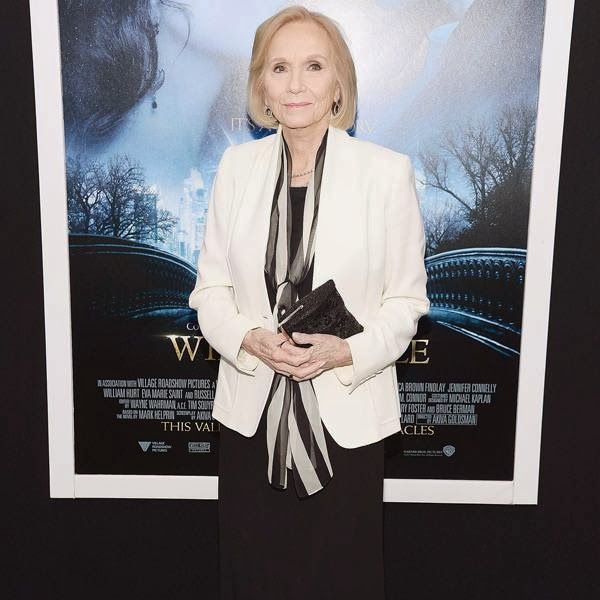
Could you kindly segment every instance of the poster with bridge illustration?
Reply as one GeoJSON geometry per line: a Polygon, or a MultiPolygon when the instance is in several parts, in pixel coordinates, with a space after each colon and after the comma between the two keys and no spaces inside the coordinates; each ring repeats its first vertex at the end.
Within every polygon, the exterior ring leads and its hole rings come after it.
{"type": "MultiPolygon", "coordinates": [[[[286,3],[86,1],[57,0],[57,19],[64,180],[61,198],[67,226],[73,409],[73,474],[81,477],[80,495],[103,495],[85,487],[93,475],[214,477],[217,471],[219,423],[210,416],[220,358],[204,339],[187,299],[194,285],[209,196],[217,164],[226,147],[274,133],[254,126],[245,112],[245,88],[254,28],[286,3]]],[[[418,482],[491,482],[508,491],[514,480],[518,406],[528,399],[519,394],[523,341],[524,292],[530,276],[529,245],[533,228],[532,181],[542,153],[537,150],[542,56],[555,2],[539,0],[329,1],[307,3],[340,22],[358,68],[359,106],[356,125],[349,133],[411,156],[427,235],[426,264],[431,309],[397,366],[403,431],[386,439],[386,486],[395,481],[416,492],[403,500],[436,501],[436,492],[427,492],[418,482]]],[[[482,501],[514,502],[509,491],[482,501]]],[[[445,501],[479,501],[465,492],[459,500],[444,491],[445,501]]],[[[549,212],[553,220],[557,189],[550,187],[549,212]]],[[[564,77],[550,92],[564,99],[564,77]]],[[[549,281],[550,260],[542,260],[542,279],[549,281]]],[[[568,34],[556,48],[568,56],[568,34]]],[[[545,320],[542,325],[541,353],[545,353],[545,320]]],[[[557,181],[557,163],[551,163],[553,186],[557,181]]],[[[560,142],[563,113],[559,114],[557,135],[560,142]]],[[[145,495],[132,489],[122,495],[145,495]]]]}

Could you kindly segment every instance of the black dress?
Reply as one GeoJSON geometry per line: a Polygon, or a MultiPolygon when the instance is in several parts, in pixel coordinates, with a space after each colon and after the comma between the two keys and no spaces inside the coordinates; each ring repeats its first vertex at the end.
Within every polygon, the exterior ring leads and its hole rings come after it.
{"type": "MultiPolygon", "coordinates": [[[[384,451],[383,440],[363,447],[348,449],[338,446],[324,426],[328,450],[334,473],[333,478],[325,488],[303,500],[297,497],[293,483],[282,491],[271,488],[267,478],[266,410],[265,406],[256,434],[248,438],[221,424],[219,459],[219,528],[220,600],[287,600],[306,599],[384,600],[383,545],[383,471],[384,451]]],[[[298,247],[306,187],[292,188],[292,248],[298,247]]],[[[312,269],[300,296],[312,289],[312,269]]]]}

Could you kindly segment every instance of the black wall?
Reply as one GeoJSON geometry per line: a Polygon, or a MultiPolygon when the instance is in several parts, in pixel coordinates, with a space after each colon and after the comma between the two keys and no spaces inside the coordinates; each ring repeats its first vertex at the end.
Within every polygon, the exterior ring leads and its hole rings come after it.
{"type": "MultiPolygon", "coordinates": [[[[388,598],[451,599],[579,599],[597,597],[599,586],[599,506],[597,425],[600,421],[598,376],[599,308],[598,263],[600,108],[600,5],[595,1],[577,0],[576,5],[561,173],[546,379],[539,506],[522,507],[418,504],[386,504],[385,511],[388,598]]],[[[2,495],[10,508],[2,512],[2,545],[5,553],[0,584],[4,599],[170,599],[215,598],[217,538],[215,501],[106,500],[102,499],[49,500],[42,277],[35,119],[28,2],[22,0],[0,4],[2,89],[0,93],[3,185],[2,230],[3,253],[2,318],[2,407],[1,432],[2,495]]]]}

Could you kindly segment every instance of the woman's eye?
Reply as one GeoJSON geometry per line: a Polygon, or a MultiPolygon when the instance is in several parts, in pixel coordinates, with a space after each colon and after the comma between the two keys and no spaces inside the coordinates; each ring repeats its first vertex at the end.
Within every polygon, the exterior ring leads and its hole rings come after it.
{"type": "Polygon", "coordinates": [[[321,70],[321,65],[318,63],[311,63],[309,66],[310,69],[313,70],[321,70]],[[316,69],[312,69],[312,67],[316,67],[316,69]]]}
{"type": "Polygon", "coordinates": [[[273,68],[274,72],[281,72],[280,68],[283,69],[283,65],[277,65],[273,68]]]}

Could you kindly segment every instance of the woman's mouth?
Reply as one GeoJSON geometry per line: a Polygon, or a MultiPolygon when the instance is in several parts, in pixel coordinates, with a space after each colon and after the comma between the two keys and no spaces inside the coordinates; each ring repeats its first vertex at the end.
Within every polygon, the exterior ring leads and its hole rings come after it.
{"type": "Polygon", "coordinates": [[[301,108],[309,105],[311,103],[307,102],[304,102],[300,103],[286,103],[284,106],[287,108],[301,108]]]}

